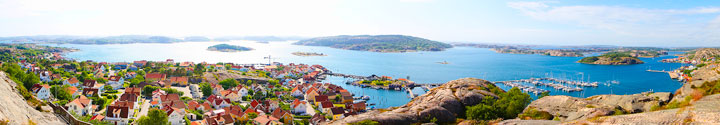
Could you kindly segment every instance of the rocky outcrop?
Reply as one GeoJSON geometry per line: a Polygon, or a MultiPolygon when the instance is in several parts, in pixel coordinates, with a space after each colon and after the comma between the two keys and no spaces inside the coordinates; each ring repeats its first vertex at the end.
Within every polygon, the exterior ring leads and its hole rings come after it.
{"type": "Polygon", "coordinates": [[[562,121],[568,121],[585,119],[616,114],[616,112],[627,113],[632,113],[650,111],[652,106],[664,104],[668,102],[671,98],[671,93],[648,93],[646,94],[622,95],[599,95],[586,98],[579,98],[567,96],[550,96],[544,97],[532,102],[525,111],[526,112],[531,108],[541,111],[547,112],[557,117],[562,121]]]}
{"type": "Polygon", "coordinates": [[[693,102],[693,104],[687,107],[672,109],[625,115],[621,115],[601,117],[592,119],[588,119],[566,122],[566,124],[715,124],[720,123],[720,108],[717,107],[720,105],[720,94],[706,96],[697,101],[693,102]]]}
{"type": "Polygon", "coordinates": [[[696,70],[692,72],[693,76],[691,80],[685,83],[682,87],[675,91],[675,98],[672,99],[672,101],[682,101],[685,97],[689,96],[695,91],[694,87],[698,87],[702,86],[706,82],[720,80],[720,68],[716,68],[713,66],[703,66],[705,67],[701,67],[696,70]]]}
{"type": "Polygon", "coordinates": [[[465,106],[470,106],[478,104],[484,98],[488,96],[497,98],[497,96],[489,91],[488,86],[493,86],[495,85],[485,80],[470,78],[464,78],[462,79],[454,80],[435,88],[434,88],[423,95],[415,98],[406,105],[392,109],[387,109],[375,110],[353,116],[347,117],[343,119],[335,121],[330,124],[341,124],[352,123],[365,120],[371,120],[379,122],[381,124],[409,124],[425,122],[429,122],[430,119],[435,118],[438,122],[451,123],[455,122],[457,116],[465,111],[465,106]]]}
{"type": "Polygon", "coordinates": [[[720,49],[712,48],[702,48],[700,49],[696,49],[694,55],[692,59],[695,60],[709,59],[710,58],[715,56],[720,55],[720,49]]]}
{"type": "Polygon", "coordinates": [[[637,58],[633,57],[614,57],[616,58],[606,57],[601,56],[599,57],[587,57],[580,61],[577,62],[588,64],[608,65],[623,65],[640,64],[644,63],[643,61],[637,58]],[[584,61],[586,60],[595,60],[593,61],[584,61]],[[586,59],[588,58],[596,58],[594,59],[586,59]]]}
{"type": "Polygon", "coordinates": [[[27,124],[31,121],[37,124],[42,125],[47,125],[68,124],[52,113],[46,112],[41,112],[37,110],[33,107],[28,104],[21,95],[17,93],[15,87],[17,84],[11,80],[6,76],[5,72],[0,72],[0,101],[0,120],[8,120],[10,124],[27,124]]]}

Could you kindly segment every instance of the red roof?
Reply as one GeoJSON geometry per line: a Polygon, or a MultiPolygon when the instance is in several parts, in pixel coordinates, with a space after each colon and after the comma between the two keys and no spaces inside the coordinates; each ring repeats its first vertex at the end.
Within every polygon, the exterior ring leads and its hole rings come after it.
{"type": "Polygon", "coordinates": [[[145,75],[145,78],[148,79],[153,78],[158,79],[162,79],[166,78],[166,75],[165,74],[155,73],[149,73],[145,75]]]}

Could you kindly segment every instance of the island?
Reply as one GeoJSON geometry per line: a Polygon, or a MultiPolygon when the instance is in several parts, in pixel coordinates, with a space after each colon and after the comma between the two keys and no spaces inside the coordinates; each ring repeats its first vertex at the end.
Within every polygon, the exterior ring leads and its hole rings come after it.
{"type": "Polygon", "coordinates": [[[586,57],[578,61],[580,63],[590,64],[609,65],[623,65],[640,64],[645,63],[633,55],[632,57],[630,52],[609,52],[598,56],[586,57]]]}
{"type": "Polygon", "coordinates": [[[498,53],[502,53],[521,54],[536,54],[552,56],[572,57],[580,57],[585,56],[578,50],[565,50],[545,49],[537,49],[517,48],[494,48],[490,50],[492,50],[498,53]]]}
{"type": "Polygon", "coordinates": [[[294,52],[291,54],[298,56],[328,56],[322,53],[310,52],[294,52]]]}
{"type": "Polygon", "coordinates": [[[214,45],[207,48],[207,50],[212,51],[229,52],[236,52],[247,51],[254,50],[251,48],[241,46],[225,44],[216,44],[218,45],[214,45]]]}
{"type": "Polygon", "coordinates": [[[380,52],[405,52],[428,51],[442,51],[448,48],[452,48],[452,45],[417,37],[401,35],[343,35],[337,36],[320,37],[302,40],[292,44],[296,45],[317,46],[325,46],[329,47],[342,49],[363,51],[380,52]]]}

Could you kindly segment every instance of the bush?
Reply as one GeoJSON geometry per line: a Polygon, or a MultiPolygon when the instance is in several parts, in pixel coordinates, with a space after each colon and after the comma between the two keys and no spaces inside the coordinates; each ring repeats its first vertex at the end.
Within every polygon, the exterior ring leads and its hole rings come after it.
{"type": "Polygon", "coordinates": [[[370,120],[365,120],[361,121],[354,123],[349,124],[351,125],[379,125],[379,122],[370,120]]]}
{"type": "Polygon", "coordinates": [[[530,107],[529,107],[527,111],[524,113],[518,115],[519,118],[527,120],[548,120],[553,119],[554,116],[552,115],[548,112],[544,111],[540,111],[534,108],[530,107]]]}
{"type": "Polygon", "coordinates": [[[469,119],[478,120],[490,120],[499,118],[508,119],[516,118],[525,108],[529,104],[532,99],[527,93],[521,92],[518,88],[514,87],[507,92],[506,93],[498,92],[500,98],[496,100],[491,96],[487,96],[483,99],[481,103],[474,106],[470,106],[466,108],[465,116],[469,119]]]}

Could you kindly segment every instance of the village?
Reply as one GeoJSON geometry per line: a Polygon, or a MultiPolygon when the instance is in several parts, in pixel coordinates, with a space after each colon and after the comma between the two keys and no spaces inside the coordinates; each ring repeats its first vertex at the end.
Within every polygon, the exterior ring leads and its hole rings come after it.
{"type": "Polygon", "coordinates": [[[145,117],[153,119],[153,112],[162,111],[172,125],[203,125],[248,124],[264,125],[273,124],[317,124],[365,112],[367,104],[361,99],[342,87],[332,84],[319,82],[323,78],[322,74],[329,71],[320,65],[294,64],[284,64],[275,62],[271,64],[252,64],[175,62],[172,58],[162,61],[150,61],[142,60],[130,62],[97,62],[90,60],[80,62],[67,60],[57,53],[44,53],[31,56],[24,54],[12,60],[3,59],[3,67],[18,67],[23,71],[38,77],[40,81],[27,88],[37,100],[61,107],[72,115],[72,119],[77,119],[94,124],[135,124],[145,117]]]}

